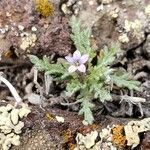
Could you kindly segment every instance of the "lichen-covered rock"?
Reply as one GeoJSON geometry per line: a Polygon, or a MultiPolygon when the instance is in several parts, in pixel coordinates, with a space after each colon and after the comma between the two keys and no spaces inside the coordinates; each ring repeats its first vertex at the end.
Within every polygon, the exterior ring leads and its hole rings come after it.
{"type": "Polygon", "coordinates": [[[22,106],[19,110],[19,116],[20,118],[27,117],[27,116],[31,111],[28,106],[27,104],[22,104],[23,108],[22,106]]]}
{"type": "Polygon", "coordinates": [[[149,150],[150,148],[150,132],[146,132],[148,133],[144,133],[144,136],[142,141],[140,145],[141,145],[141,150],[149,150]]]}
{"type": "Polygon", "coordinates": [[[108,44],[108,45],[112,42],[120,41],[124,50],[125,49],[126,50],[134,48],[141,44],[145,39],[145,31],[148,25],[149,11],[149,2],[146,0],[141,1],[137,0],[127,0],[129,1],[124,0],[120,1],[114,0],[90,0],[92,1],[84,0],[86,1],[81,0],[79,6],[79,2],[74,3],[70,3],[69,7],[68,5],[67,5],[69,1],[69,0],[65,3],[66,5],[66,9],[70,14],[73,13],[74,15],[78,15],[78,17],[81,21],[84,26],[89,26],[93,28],[93,37],[97,46],[97,48],[101,48],[104,44],[108,44]]]}
{"type": "Polygon", "coordinates": [[[113,136],[112,133],[112,128],[108,126],[107,127],[107,128],[102,129],[100,133],[99,134],[99,135],[101,139],[101,141],[100,139],[101,143],[100,148],[101,146],[100,150],[104,150],[102,149],[109,150],[117,150],[117,149],[114,145],[113,147],[112,136],[113,136]]]}
{"type": "Polygon", "coordinates": [[[5,150],[9,150],[11,146],[11,145],[15,145],[16,146],[20,145],[20,136],[13,133],[11,133],[6,135],[2,133],[0,133],[0,144],[2,144],[2,149],[5,150]]]}
{"type": "Polygon", "coordinates": [[[20,134],[22,129],[24,126],[24,124],[20,119],[27,116],[31,111],[29,107],[25,104],[24,105],[23,103],[21,108],[16,108],[13,106],[9,104],[6,106],[1,106],[0,109],[0,145],[2,145],[3,150],[7,150],[12,146],[10,145],[14,145],[18,146],[20,143],[20,136],[17,134],[20,134]]]}
{"type": "Polygon", "coordinates": [[[85,136],[80,133],[78,133],[76,137],[77,145],[75,149],[73,150],[87,150],[85,149],[92,150],[117,150],[117,149],[114,145],[113,147],[112,138],[112,132],[111,134],[112,128],[111,129],[108,125],[108,127],[103,129],[102,130],[98,135],[98,132],[97,131],[93,131],[90,133],[85,135],[85,136]]]}
{"type": "Polygon", "coordinates": [[[137,146],[140,142],[139,133],[146,132],[146,131],[150,131],[150,118],[146,118],[140,121],[132,121],[128,123],[128,124],[124,126],[125,134],[127,141],[127,145],[132,147],[133,148],[137,146]]]}
{"type": "Polygon", "coordinates": [[[79,150],[83,148],[80,147],[85,147],[85,148],[89,149],[93,146],[95,145],[95,141],[98,135],[98,132],[96,131],[92,131],[91,133],[86,135],[86,136],[81,135],[83,134],[78,133],[76,137],[77,144],[79,147],[76,147],[75,150],[79,150]]]}
{"type": "MultiPolygon", "coordinates": [[[[92,134],[86,134],[88,135],[84,136],[80,133],[78,133],[76,138],[77,144],[77,148],[76,146],[75,150],[87,150],[85,149],[94,150],[114,150],[127,148],[131,147],[131,149],[135,148],[136,146],[140,144],[140,139],[139,134],[141,133],[150,131],[150,118],[145,118],[145,119],[138,121],[131,121],[129,122],[125,125],[114,125],[111,127],[108,126],[100,131],[99,136],[97,134],[97,130],[96,132],[94,131],[90,133],[92,134]],[[93,133],[95,132],[96,134],[93,133]]],[[[146,136],[145,138],[142,142],[141,147],[148,147],[148,144],[144,143],[149,140],[148,139],[146,136]]],[[[148,136],[149,138],[149,133],[148,136]]],[[[147,149],[142,149],[145,150],[147,149]]]]}
{"type": "Polygon", "coordinates": [[[1,49],[5,51],[13,47],[13,50],[18,59],[27,58],[26,54],[30,53],[40,55],[49,55],[55,53],[61,55],[67,55],[71,49],[71,42],[69,33],[68,20],[62,16],[59,7],[61,1],[57,0],[58,1],[51,1],[51,3],[47,0],[43,1],[39,0],[34,0],[38,3],[36,3],[32,0],[9,0],[5,1],[0,1],[0,39],[7,42],[3,42],[1,49]],[[47,11],[47,5],[50,6],[47,11]],[[54,12],[53,16],[51,12],[54,12]]]}

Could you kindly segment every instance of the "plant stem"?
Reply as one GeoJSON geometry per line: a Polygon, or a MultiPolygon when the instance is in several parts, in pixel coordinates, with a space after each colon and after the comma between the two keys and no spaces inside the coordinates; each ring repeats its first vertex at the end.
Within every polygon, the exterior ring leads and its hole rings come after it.
{"type": "Polygon", "coordinates": [[[16,90],[10,82],[1,75],[0,76],[0,81],[1,81],[6,84],[6,85],[9,89],[11,93],[15,99],[17,103],[18,103],[22,102],[22,100],[20,96],[19,95],[16,90]]]}

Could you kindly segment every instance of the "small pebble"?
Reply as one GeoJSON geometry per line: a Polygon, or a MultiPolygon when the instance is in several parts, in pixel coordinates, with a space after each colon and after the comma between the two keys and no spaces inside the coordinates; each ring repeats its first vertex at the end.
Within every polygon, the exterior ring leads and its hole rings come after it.
{"type": "Polygon", "coordinates": [[[35,32],[37,31],[37,28],[33,26],[31,29],[34,33],[35,32]]]}
{"type": "Polygon", "coordinates": [[[89,1],[89,5],[94,5],[94,1],[90,0],[92,1],[89,1]]]}
{"type": "Polygon", "coordinates": [[[19,35],[22,37],[28,36],[30,35],[26,32],[24,32],[19,35]]]}
{"type": "Polygon", "coordinates": [[[15,28],[11,26],[11,30],[14,31],[15,29],[15,28]]]}
{"type": "Polygon", "coordinates": [[[25,30],[24,29],[24,26],[20,25],[18,25],[18,29],[21,31],[25,30]]]}
{"type": "Polygon", "coordinates": [[[5,34],[6,30],[4,29],[0,29],[1,34],[5,34]]]}
{"type": "Polygon", "coordinates": [[[12,13],[6,12],[6,16],[9,17],[12,15],[10,14],[12,13]]]}
{"type": "Polygon", "coordinates": [[[97,12],[102,11],[104,9],[103,5],[99,5],[97,8],[97,12]]]}
{"type": "Polygon", "coordinates": [[[63,123],[65,122],[63,121],[65,121],[63,117],[57,116],[55,117],[58,122],[63,123]]]}
{"type": "Polygon", "coordinates": [[[78,5],[82,5],[82,1],[80,1],[79,0],[78,5]]]}
{"type": "Polygon", "coordinates": [[[5,30],[8,31],[9,27],[8,25],[5,25],[5,30]]]}

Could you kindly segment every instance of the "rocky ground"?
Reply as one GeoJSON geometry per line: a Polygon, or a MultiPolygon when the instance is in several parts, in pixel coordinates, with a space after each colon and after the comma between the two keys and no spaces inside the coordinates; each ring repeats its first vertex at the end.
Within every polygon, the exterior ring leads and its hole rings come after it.
{"type": "MultiPolygon", "coordinates": [[[[29,93],[37,92],[35,83],[33,83],[33,72],[32,65],[28,57],[28,54],[33,54],[40,57],[45,55],[49,56],[54,54],[54,58],[63,57],[75,50],[73,43],[70,38],[70,33],[71,31],[68,22],[72,15],[76,16],[81,20],[83,27],[92,27],[92,34],[91,41],[93,49],[100,50],[105,45],[109,45],[112,43],[120,42],[122,50],[119,54],[119,58],[116,62],[116,67],[123,68],[133,75],[134,79],[141,81],[141,92],[134,94],[147,100],[143,105],[144,117],[150,117],[150,31],[150,4],[149,0],[51,0],[52,6],[48,16],[41,13],[41,11],[37,11],[38,4],[32,0],[6,0],[8,1],[0,0],[0,54],[2,58],[0,62],[0,71],[4,72],[5,76],[15,87],[19,93],[25,100],[27,102],[26,98],[29,93]]],[[[76,144],[75,138],[78,132],[85,134],[97,129],[100,130],[108,125],[119,124],[124,124],[134,119],[139,119],[131,113],[131,117],[125,118],[126,114],[121,106],[117,110],[113,104],[114,112],[99,116],[97,109],[95,112],[96,120],[94,125],[85,127],[82,123],[82,118],[78,116],[76,112],[70,110],[75,110],[76,108],[59,107],[58,102],[61,98],[56,96],[59,90],[55,92],[54,99],[47,97],[47,104],[44,110],[38,105],[29,104],[32,109],[31,113],[24,120],[25,124],[21,138],[21,142],[20,146],[13,146],[12,150],[32,150],[36,149],[41,150],[49,150],[74,149],[76,144]],[[58,122],[55,118],[55,116],[61,116],[65,119],[64,123],[58,122]]],[[[10,93],[6,86],[0,85],[0,98],[3,103],[9,103],[12,98],[10,93]]],[[[150,150],[149,132],[141,135],[141,141],[137,149],[142,150],[150,150]]],[[[38,81],[43,87],[43,74],[38,74],[38,81]]],[[[138,111],[136,106],[133,111],[138,111]]]]}

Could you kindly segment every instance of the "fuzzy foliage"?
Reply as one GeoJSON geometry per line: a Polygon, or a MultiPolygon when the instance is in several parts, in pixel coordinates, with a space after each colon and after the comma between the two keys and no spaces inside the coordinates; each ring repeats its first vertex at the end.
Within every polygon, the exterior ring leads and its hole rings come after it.
{"type": "Polygon", "coordinates": [[[70,25],[72,28],[72,32],[71,37],[77,49],[83,54],[88,54],[89,56],[88,62],[86,64],[86,73],[76,72],[70,73],[69,74],[67,70],[70,64],[64,59],[57,61],[57,63],[49,62],[47,58],[44,57],[43,60],[40,59],[35,56],[30,55],[30,59],[37,69],[44,71],[54,77],[54,79],[60,79],[65,81],[66,87],[66,96],[71,97],[75,97],[76,100],[80,102],[80,109],[79,114],[84,116],[85,121],[90,124],[93,122],[94,118],[92,114],[92,109],[94,105],[92,101],[93,99],[97,99],[101,102],[108,101],[112,101],[111,93],[114,85],[115,85],[121,88],[127,88],[130,90],[139,90],[139,85],[140,83],[129,78],[128,74],[122,72],[121,74],[118,70],[111,68],[111,65],[114,61],[119,50],[119,45],[113,45],[109,48],[105,46],[101,51],[99,55],[97,55],[96,51],[92,49],[90,45],[91,29],[85,29],[81,28],[80,23],[74,16],[71,20],[70,25]],[[96,63],[93,63],[93,59],[96,59],[96,63]]]}
{"type": "Polygon", "coordinates": [[[54,6],[47,0],[35,0],[36,11],[40,13],[43,17],[47,17],[53,14],[54,10],[54,6]]]}

